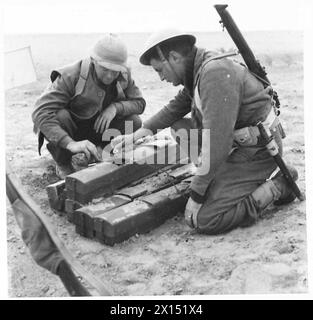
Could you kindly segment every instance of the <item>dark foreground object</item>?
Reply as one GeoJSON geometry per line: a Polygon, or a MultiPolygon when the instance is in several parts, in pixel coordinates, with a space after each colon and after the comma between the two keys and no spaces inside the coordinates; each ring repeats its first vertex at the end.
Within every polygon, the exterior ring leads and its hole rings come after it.
{"type": "Polygon", "coordinates": [[[10,166],[7,161],[6,168],[6,194],[11,204],[17,222],[21,230],[22,239],[27,246],[33,258],[37,264],[58,276],[71,296],[91,296],[89,295],[103,296],[112,295],[110,286],[102,281],[101,282],[88,271],[84,269],[80,263],[71,255],[55,232],[53,227],[39,208],[23,189],[22,185],[18,179],[14,174],[10,166]]]}

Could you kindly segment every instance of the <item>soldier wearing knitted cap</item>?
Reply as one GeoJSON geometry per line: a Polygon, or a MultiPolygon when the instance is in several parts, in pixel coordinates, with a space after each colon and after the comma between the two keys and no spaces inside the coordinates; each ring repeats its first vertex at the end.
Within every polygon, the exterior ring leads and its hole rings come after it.
{"type": "MultiPolygon", "coordinates": [[[[185,218],[188,225],[201,233],[212,234],[224,233],[238,227],[248,226],[255,222],[266,207],[270,204],[284,204],[294,200],[295,196],[280,171],[271,179],[268,179],[277,167],[275,161],[259,138],[257,125],[260,121],[268,125],[282,154],[282,131],[277,118],[273,112],[270,87],[264,88],[262,82],[243,65],[223,55],[220,55],[195,46],[196,39],[193,35],[174,30],[162,30],[150,36],[140,57],[140,62],[145,65],[150,65],[158,74],[161,80],[165,80],[175,86],[183,85],[183,89],[164,107],[144,123],[142,128],[132,134],[117,137],[110,143],[117,149],[124,145],[137,140],[158,130],[170,127],[175,138],[180,141],[181,146],[189,146],[188,155],[198,166],[190,187],[190,197],[185,208],[185,218]],[[196,156],[191,156],[191,149],[196,143],[199,147],[196,156]],[[199,135],[191,135],[193,128],[199,135]],[[182,143],[186,137],[190,141],[182,143]],[[184,116],[191,112],[191,117],[184,116]],[[180,134],[183,130],[187,135],[180,134]],[[193,137],[198,138],[190,142],[193,137]]],[[[292,179],[297,180],[297,170],[290,168],[292,179]]]]}
{"type": "Polygon", "coordinates": [[[145,102],[139,89],[132,78],[130,70],[127,65],[127,48],[121,39],[116,34],[107,34],[93,46],[89,57],[59,69],[53,70],[50,77],[52,82],[43,93],[37,101],[32,115],[35,133],[39,132],[39,153],[45,138],[48,142],[47,147],[56,162],[56,172],[62,180],[67,174],[73,173],[75,160],[83,158],[85,163],[101,160],[101,149],[108,143],[107,138],[108,129],[116,129],[125,134],[125,122],[130,121],[129,126],[135,130],[141,127],[141,120],[139,116],[144,110],[145,102]]]}

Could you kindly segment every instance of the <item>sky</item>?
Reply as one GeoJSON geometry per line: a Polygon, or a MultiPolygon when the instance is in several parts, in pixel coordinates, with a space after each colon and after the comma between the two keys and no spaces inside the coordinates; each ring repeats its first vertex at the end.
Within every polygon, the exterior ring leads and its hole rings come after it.
{"type": "Polygon", "coordinates": [[[238,0],[219,1],[205,0],[131,0],[110,1],[106,0],[44,0],[3,0],[2,5],[2,30],[6,33],[79,33],[101,32],[106,29],[115,32],[149,32],[164,27],[176,26],[189,31],[219,31],[219,25],[215,22],[220,18],[212,5],[227,3],[231,14],[241,30],[245,31],[254,30],[303,30],[306,24],[312,20],[312,6],[309,0],[290,1],[286,0],[264,0],[260,1],[238,0]]]}

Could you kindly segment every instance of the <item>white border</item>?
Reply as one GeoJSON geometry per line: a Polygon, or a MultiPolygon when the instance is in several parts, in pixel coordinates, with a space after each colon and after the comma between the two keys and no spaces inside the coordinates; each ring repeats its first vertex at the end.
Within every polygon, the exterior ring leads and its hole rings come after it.
{"type": "MultiPolygon", "coordinates": [[[[309,262],[308,268],[309,272],[309,294],[293,295],[251,295],[239,296],[235,295],[213,296],[189,296],[169,297],[165,296],[137,297],[138,300],[174,299],[179,300],[184,298],[204,300],[229,299],[290,299],[294,300],[301,299],[312,299],[312,289],[313,283],[312,276],[313,258],[312,254],[313,246],[313,236],[312,229],[313,225],[312,208],[312,139],[313,108],[311,95],[312,89],[312,55],[313,23],[312,5],[310,0],[287,1],[281,0],[264,0],[256,6],[252,1],[244,0],[238,1],[230,0],[225,2],[231,5],[235,18],[241,11],[243,5],[252,6],[254,15],[250,20],[244,16],[240,21],[240,25],[252,23],[260,20],[270,24],[275,18],[283,29],[289,29],[288,20],[295,29],[305,28],[305,92],[304,96],[305,112],[306,185],[307,195],[307,247],[309,262]],[[289,15],[293,11],[294,20],[283,19],[284,15],[289,15]]],[[[30,33],[36,31],[59,33],[70,33],[74,31],[78,33],[93,32],[102,32],[99,28],[100,24],[96,25],[97,30],[88,27],[88,21],[73,26],[74,30],[66,30],[61,22],[67,16],[66,25],[73,25],[69,21],[73,12],[80,17],[87,7],[95,14],[100,10],[107,9],[111,12],[111,24],[115,25],[114,20],[117,16],[124,17],[134,11],[145,16],[149,13],[153,13],[151,19],[156,29],[170,21],[176,11],[177,16],[186,11],[192,21],[199,21],[199,26],[192,31],[197,31],[202,28],[212,31],[209,17],[212,5],[220,1],[207,1],[201,0],[193,2],[180,0],[161,0],[148,2],[147,0],[119,1],[110,6],[107,1],[93,0],[86,1],[70,0],[46,0],[45,2],[37,0],[30,0],[26,2],[22,0],[7,0],[1,4],[0,29],[10,33],[27,31],[27,26],[32,19],[24,14],[28,24],[15,18],[16,29],[12,31],[4,23],[4,9],[13,7],[18,8],[26,6],[37,15],[50,9],[54,8],[53,13],[61,9],[60,17],[56,17],[57,24],[51,23],[53,17],[49,17],[49,26],[35,26],[35,29],[29,29],[30,33]],[[157,23],[152,19],[158,19],[158,12],[165,12],[165,6],[170,13],[164,16],[164,20],[157,23]],[[19,26],[16,21],[20,21],[19,26]]],[[[8,279],[7,272],[6,209],[5,186],[2,182],[0,189],[2,208],[0,218],[0,264],[0,298],[7,298],[7,283],[8,279]]],[[[1,132],[0,145],[1,150],[5,149],[4,132],[4,113],[0,112],[0,128],[1,132]]],[[[122,30],[113,30],[119,32],[130,29],[127,24],[132,21],[130,16],[123,22],[123,18],[118,19],[118,24],[122,30]]],[[[1,152],[0,163],[0,174],[4,178],[4,152],[1,152]]],[[[0,96],[2,104],[2,111],[4,111],[4,95],[2,89],[0,96]]],[[[3,57],[1,53],[0,76],[3,71],[3,57]]],[[[3,52],[2,37],[1,38],[0,52],[3,52]]],[[[107,297],[106,300],[116,300],[116,297],[107,297]]],[[[3,87],[3,77],[1,77],[1,90],[3,87]]],[[[125,299],[136,299],[136,297],[126,297],[125,299]]],[[[145,28],[145,32],[150,31],[145,28]]],[[[92,298],[97,300],[102,298],[92,298]]],[[[23,13],[23,10],[17,10],[23,13]]]]}

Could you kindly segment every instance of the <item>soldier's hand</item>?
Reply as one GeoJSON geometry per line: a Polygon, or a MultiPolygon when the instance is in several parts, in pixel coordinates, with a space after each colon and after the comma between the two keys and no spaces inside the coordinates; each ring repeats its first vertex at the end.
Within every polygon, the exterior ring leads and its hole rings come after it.
{"type": "Polygon", "coordinates": [[[101,156],[98,151],[96,147],[93,143],[88,140],[85,140],[81,141],[73,141],[69,143],[66,147],[66,149],[70,151],[71,153],[76,154],[82,152],[84,152],[89,161],[91,156],[92,155],[95,159],[95,160],[100,162],[101,160],[101,156]]]}
{"type": "Polygon", "coordinates": [[[127,135],[122,135],[118,136],[111,140],[111,145],[113,149],[113,152],[116,153],[120,152],[122,149],[132,144],[134,144],[134,134],[129,134],[127,135]]]}
{"type": "Polygon", "coordinates": [[[192,228],[195,228],[197,225],[197,215],[200,210],[202,206],[202,203],[198,203],[196,202],[191,198],[190,197],[185,208],[185,220],[188,226],[192,228]]]}
{"type": "Polygon", "coordinates": [[[94,126],[94,128],[96,132],[101,134],[106,130],[109,128],[111,121],[115,118],[117,111],[117,110],[114,103],[111,103],[106,109],[102,111],[96,120],[94,126]]]}

